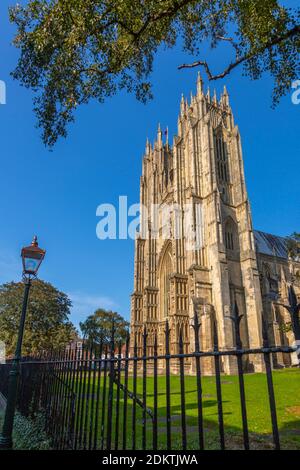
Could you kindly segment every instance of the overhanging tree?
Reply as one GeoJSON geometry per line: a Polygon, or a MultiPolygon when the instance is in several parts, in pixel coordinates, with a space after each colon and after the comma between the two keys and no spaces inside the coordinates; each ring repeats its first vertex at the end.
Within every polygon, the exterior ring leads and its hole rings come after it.
{"type": "Polygon", "coordinates": [[[183,49],[197,59],[190,63],[178,64],[180,69],[203,66],[210,81],[224,78],[236,67],[243,66],[245,75],[258,80],[264,72],[268,72],[274,79],[273,101],[275,105],[290,88],[292,80],[300,77],[299,55],[300,49],[300,8],[285,8],[276,0],[104,0],[29,0],[25,7],[18,5],[10,9],[10,19],[18,27],[14,43],[21,51],[19,62],[13,74],[22,84],[35,91],[35,110],[45,145],[53,146],[60,136],[67,136],[67,124],[73,120],[76,107],[94,98],[101,102],[121,89],[134,93],[143,103],[152,96],[150,78],[155,54],[160,46],[172,47],[181,39],[183,49]],[[213,48],[226,41],[234,53],[232,59],[224,70],[215,73],[211,70],[208,58],[201,57],[201,44],[208,39],[213,48]]]}
{"type": "MultiPolygon", "coordinates": [[[[34,355],[42,351],[48,351],[63,348],[75,337],[76,331],[73,325],[69,320],[71,302],[67,295],[59,291],[49,283],[39,280],[34,280],[32,283],[32,288],[30,293],[26,320],[22,351],[24,355],[34,355]]],[[[5,343],[7,355],[13,355],[16,344],[24,291],[24,284],[11,282],[0,286],[0,339],[5,343]]]]}

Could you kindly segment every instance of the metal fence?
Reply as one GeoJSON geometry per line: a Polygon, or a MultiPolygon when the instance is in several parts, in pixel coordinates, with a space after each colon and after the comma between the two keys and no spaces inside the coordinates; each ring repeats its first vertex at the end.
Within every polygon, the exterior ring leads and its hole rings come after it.
{"type": "MultiPolygon", "coordinates": [[[[213,374],[209,380],[213,382],[215,400],[211,401],[217,412],[216,441],[220,449],[230,448],[230,442],[227,438],[224,417],[223,382],[225,377],[221,373],[221,361],[228,356],[237,364],[236,386],[238,390],[242,444],[245,449],[250,448],[245,381],[243,358],[254,356],[259,357],[264,365],[269,412],[274,449],[280,449],[280,443],[272,371],[272,355],[280,352],[289,354],[295,350],[288,347],[270,347],[267,336],[266,328],[263,328],[263,349],[243,349],[240,333],[240,317],[237,310],[232,318],[234,323],[236,348],[228,351],[219,350],[217,329],[214,323],[213,350],[202,352],[199,340],[200,325],[196,314],[194,319],[195,341],[193,353],[184,353],[183,332],[180,333],[178,354],[170,354],[170,329],[167,321],[165,331],[165,350],[163,355],[158,354],[158,340],[154,337],[153,354],[148,356],[147,331],[143,334],[142,354],[138,354],[137,338],[133,338],[133,354],[129,355],[129,336],[127,340],[125,352],[120,345],[115,345],[113,331],[110,344],[99,344],[79,351],[75,348],[42,355],[38,358],[21,361],[17,409],[22,414],[33,418],[38,411],[44,412],[46,431],[51,438],[54,449],[102,449],[106,450],[129,449],[174,449],[205,449],[207,431],[203,413],[207,401],[203,391],[202,362],[209,357],[213,365],[213,374]],[[193,393],[195,410],[191,427],[187,397],[187,393],[193,393]],[[186,363],[193,363],[195,372],[193,377],[186,375],[186,363]],[[187,390],[186,383],[194,380],[192,390],[187,390]],[[177,368],[177,376],[171,373],[174,363],[177,368]],[[165,371],[161,374],[160,367],[163,363],[165,371]]],[[[5,397],[10,365],[0,365],[0,390],[5,397]]]]}

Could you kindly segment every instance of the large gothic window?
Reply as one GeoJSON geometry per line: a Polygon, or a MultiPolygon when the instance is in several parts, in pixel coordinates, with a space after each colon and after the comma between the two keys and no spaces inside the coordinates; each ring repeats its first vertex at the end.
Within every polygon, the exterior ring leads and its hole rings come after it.
{"type": "Polygon", "coordinates": [[[218,178],[221,184],[222,183],[229,183],[229,178],[228,157],[227,146],[221,134],[215,136],[216,154],[217,158],[217,162],[218,178]]]}
{"type": "Polygon", "coordinates": [[[170,242],[163,256],[160,269],[160,277],[159,281],[160,293],[160,315],[161,319],[168,317],[170,310],[170,277],[173,271],[172,256],[172,252],[171,250],[172,246],[170,242]]]}
{"type": "Polygon", "coordinates": [[[239,248],[237,229],[235,222],[229,217],[226,221],[225,224],[225,234],[224,232],[225,238],[225,243],[226,249],[231,251],[240,249],[239,248]]]}
{"type": "Polygon", "coordinates": [[[221,132],[217,132],[214,137],[215,152],[216,160],[217,177],[220,190],[224,201],[230,203],[230,191],[229,187],[230,183],[230,177],[229,164],[227,143],[225,141],[221,132]]]}

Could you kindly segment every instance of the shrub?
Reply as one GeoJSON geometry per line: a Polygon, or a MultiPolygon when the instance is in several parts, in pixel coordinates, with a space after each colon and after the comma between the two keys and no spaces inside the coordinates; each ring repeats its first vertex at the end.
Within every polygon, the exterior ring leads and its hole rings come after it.
{"type": "Polygon", "coordinates": [[[43,412],[39,412],[33,419],[25,417],[19,413],[16,413],[14,423],[14,436],[13,434],[14,449],[23,450],[47,450],[51,449],[50,441],[49,437],[45,434],[45,416],[43,412]]]}

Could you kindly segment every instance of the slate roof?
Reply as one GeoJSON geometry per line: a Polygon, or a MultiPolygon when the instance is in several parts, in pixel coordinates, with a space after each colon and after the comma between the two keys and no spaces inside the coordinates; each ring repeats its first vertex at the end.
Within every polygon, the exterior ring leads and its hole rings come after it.
{"type": "Polygon", "coordinates": [[[288,255],[286,245],[286,238],[274,235],[259,231],[254,231],[254,234],[256,246],[256,250],[260,253],[272,256],[275,256],[288,259],[288,255]]]}

